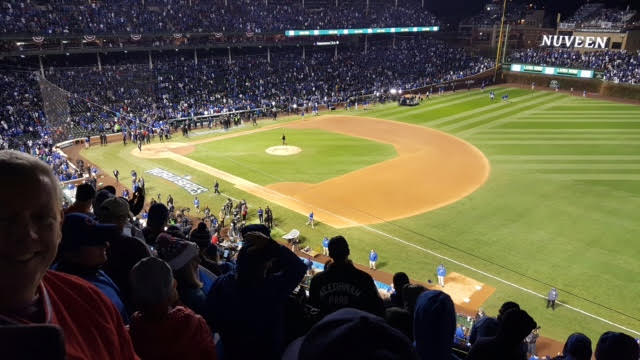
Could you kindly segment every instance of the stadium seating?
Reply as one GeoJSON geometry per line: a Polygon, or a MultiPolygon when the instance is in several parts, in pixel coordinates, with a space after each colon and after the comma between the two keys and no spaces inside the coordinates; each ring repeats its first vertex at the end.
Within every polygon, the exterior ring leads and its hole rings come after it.
{"type": "Polygon", "coordinates": [[[173,33],[192,32],[197,33],[217,32],[236,33],[253,32],[258,33],[281,32],[287,29],[349,28],[402,26],[430,26],[439,24],[435,16],[422,8],[419,1],[400,2],[400,7],[390,6],[371,6],[366,14],[364,2],[339,1],[337,8],[334,1],[312,3],[303,8],[301,1],[256,1],[250,0],[232,1],[174,0],[152,1],[105,1],[90,3],[79,1],[61,1],[41,2],[36,6],[20,1],[2,1],[2,14],[0,18],[0,34],[47,35],[126,34],[173,33]]]}

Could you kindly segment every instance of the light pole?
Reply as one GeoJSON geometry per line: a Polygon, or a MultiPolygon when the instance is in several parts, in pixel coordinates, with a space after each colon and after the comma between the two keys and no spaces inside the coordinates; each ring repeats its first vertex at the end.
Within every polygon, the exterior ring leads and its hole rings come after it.
{"type": "Polygon", "coordinates": [[[497,50],[495,65],[494,76],[494,84],[495,82],[497,77],[497,73],[499,65],[501,50],[502,50],[503,32],[507,0],[504,0],[503,5],[501,21],[499,37],[499,40],[497,50]]]}

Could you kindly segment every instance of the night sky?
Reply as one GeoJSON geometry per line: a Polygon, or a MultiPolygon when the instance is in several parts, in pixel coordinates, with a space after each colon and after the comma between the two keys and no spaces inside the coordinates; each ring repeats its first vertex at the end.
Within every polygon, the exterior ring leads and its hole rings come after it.
{"type": "MultiPolygon", "coordinates": [[[[425,5],[440,18],[446,20],[455,22],[472,15],[480,12],[483,5],[491,2],[491,0],[425,0],[425,5]]],[[[579,7],[587,2],[586,0],[530,0],[531,2],[544,6],[547,11],[547,16],[551,16],[555,18],[554,14],[561,13],[563,18],[569,17],[579,7]]],[[[640,0],[598,0],[590,2],[602,2],[611,8],[626,8],[627,6],[640,11],[640,0]]],[[[503,0],[498,0],[501,4],[503,0]]]]}

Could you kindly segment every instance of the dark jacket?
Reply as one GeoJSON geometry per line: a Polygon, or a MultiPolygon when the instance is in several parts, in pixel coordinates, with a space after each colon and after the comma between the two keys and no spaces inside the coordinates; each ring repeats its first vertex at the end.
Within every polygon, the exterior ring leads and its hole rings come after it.
{"type": "Polygon", "coordinates": [[[350,262],[342,264],[334,263],[330,264],[326,270],[315,275],[312,279],[310,285],[310,301],[312,305],[320,309],[323,316],[331,313],[337,310],[348,307],[365,311],[384,318],[384,306],[374,282],[371,276],[365,272],[358,269],[350,262]]]}
{"type": "Polygon", "coordinates": [[[491,337],[496,335],[498,331],[499,324],[497,319],[491,317],[485,316],[473,324],[471,331],[470,336],[469,342],[473,345],[479,338],[484,337],[491,337]]]}
{"type": "Polygon", "coordinates": [[[130,313],[131,313],[132,305],[130,301],[131,295],[131,288],[129,275],[131,270],[136,263],[144,258],[151,256],[151,252],[144,242],[136,238],[122,235],[118,238],[111,241],[107,253],[107,261],[103,268],[104,272],[108,275],[119,288],[122,294],[122,298],[130,313]]]}
{"type": "Polygon", "coordinates": [[[528,334],[537,326],[536,322],[524,311],[515,309],[506,312],[501,318],[497,335],[493,337],[483,338],[478,339],[471,349],[466,360],[526,360],[526,351],[523,351],[523,341],[528,334]]]}
{"type": "MultiPolygon", "coordinates": [[[[242,359],[279,359],[284,349],[284,306],[288,297],[301,281],[306,271],[306,266],[295,254],[285,247],[278,245],[274,250],[273,258],[278,262],[280,271],[269,275],[261,283],[248,285],[240,282],[236,272],[226,274],[216,279],[207,298],[207,319],[213,331],[220,332],[225,360],[242,359]]],[[[237,271],[243,271],[243,267],[252,266],[239,261],[237,265],[237,271]]]]}

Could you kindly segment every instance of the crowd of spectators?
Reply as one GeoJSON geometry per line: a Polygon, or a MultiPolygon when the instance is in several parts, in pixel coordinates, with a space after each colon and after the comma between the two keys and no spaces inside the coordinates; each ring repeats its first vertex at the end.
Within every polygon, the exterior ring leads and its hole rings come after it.
{"type": "Polygon", "coordinates": [[[610,26],[620,27],[635,16],[636,11],[628,9],[624,10],[612,8],[605,8],[604,3],[589,3],[582,6],[570,17],[565,21],[568,23],[575,24],[580,27],[612,27],[610,26]]]}
{"type": "Polygon", "coordinates": [[[81,172],[74,166],[70,164],[64,156],[53,148],[54,142],[51,136],[51,130],[47,123],[45,114],[42,107],[42,100],[36,74],[29,72],[19,72],[0,73],[0,150],[13,149],[30,154],[40,159],[50,165],[60,181],[76,179],[82,176],[81,172]]]}
{"type": "Polygon", "coordinates": [[[51,1],[47,2],[12,0],[3,0],[0,4],[0,34],[61,35],[73,34],[82,35],[171,33],[252,32],[258,33],[281,32],[287,29],[311,29],[412,26],[429,26],[438,25],[438,20],[430,13],[421,7],[421,2],[416,0],[399,2],[399,8],[389,4],[385,6],[373,6],[366,12],[366,1],[349,2],[339,1],[337,7],[332,0],[321,6],[303,7],[303,1],[285,0],[269,1],[239,0],[229,1],[223,0],[207,1],[199,0],[127,1],[51,1]]]}
{"type": "MultiPolygon", "coordinates": [[[[3,328],[3,354],[11,358],[31,358],[38,351],[53,359],[70,358],[83,359],[269,359],[470,359],[524,359],[535,354],[535,348],[525,346],[525,339],[539,326],[534,319],[516,303],[505,302],[496,318],[481,316],[471,331],[470,347],[461,352],[456,341],[459,332],[453,300],[446,293],[411,283],[405,273],[394,274],[395,293],[390,297],[381,296],[372,277],[352,264],[348,241],[340,235],[328,240],[328,259],[323,270],[315,271],[308,261],[272,239],[268,226],[253,223],[240,228],[241,247],[225,266],[220,266],[220,247],[231,240],[212,232],[203,221],[194,229],[169,222],[169,209],[158,201],[146,211],[144,186],[137,189],[132,199],[118,197],[111,185],[96,191],[90,183],[78,186],[76,203],[63,212],[60,188],[52,169],[36,158],[18,151],[0,150],[0,194],[6,206],[0,207],[0,219],[11,219],[0,230],[0,316],[3,328]],[[133,217],[145,213],[146,225],[142,228],[133,217]]],[[[635,339],[623,333],[604,332],[593,349],[590,338],[578,333],[571,335],[557,359],[588,360],[594,353],[596,360],[638,360],[640,349],[635,339]]]]}
{"type": "Polygon", "coordinates": [[[46,72],[47,79],[57,86],[74,94],[69,100],[74,123],[90,131],[97,130],[91,124],[92,119],[108,119],[117,114],[152,125],[156,121],[239,110],[273,107],[288,110],[292,105],[321,104],[344,102],[355,96],[398,89],[411,89],[455,80],[487,70],[494,65],[490,59],[471,55],[459,48],[453,48],[440,41],[426,38],[397,41],[395,49],[389,42],[369,44],[366,55],[362,48],[340,47],[335,58],[333,48],[324,50],[310,49],[303,58],[301,52],[280,52],[271,54],[270,61],[265,54],[233,56],[231,63],[227,56],[209,57],[199,56],[197,64],[194,59],[168,53],[155,56],[151,70],[147,64],[103,66],[101,72],[95,67],[64,69],[53,68],[46,72]],[[101,105],[107,108],[88,106],[88,102],[101,105]]]}
{"type": "MultiPolygon", "coordinates": [[[[494,2],[486,5],[481,12],[463,20],[462,25],[489,25],[500,24],[502,17],[502,6],[498,6],[498,4],[494,2]]],[[[518,2],[509,1],[507,7],[505,14],[505,24],[515,24],[521,22],[531,10],[535,10],[535,7],[533,7],[534,1],[518,2]]]]}
{"type": "Polygon", "coordinates": [[[509,56],[509,62],[538,65],[566,67],[592,70],[603,72],[603,80],[610,81],[617,83],[623,83],[636,84],[640,83],[640,51],[633,52],[624,50],[614,51],[609,50],[605,51],[580,52],[575,50],[554,48],[533,48],[513,51],[509,56]]]}

